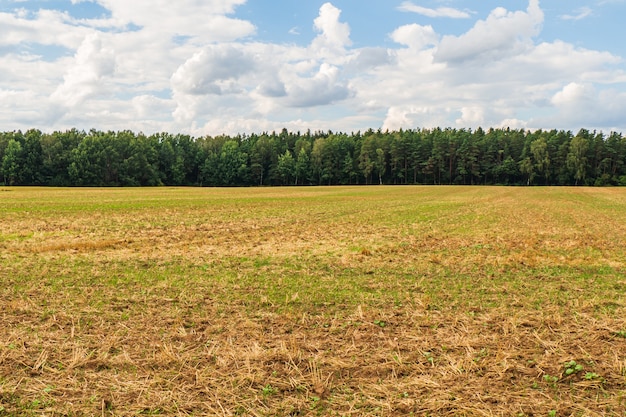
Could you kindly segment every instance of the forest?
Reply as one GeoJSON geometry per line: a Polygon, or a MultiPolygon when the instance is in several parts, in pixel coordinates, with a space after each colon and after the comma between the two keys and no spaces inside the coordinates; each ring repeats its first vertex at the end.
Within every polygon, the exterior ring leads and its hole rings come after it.
{"type": "Polygon", "coordinates": [[[240,186],[369,184],[554,185],[626,186],[626,138],[616,131],[609,134],[583,129],[576,133],[560,130],[466,129],[436,128],[392,131],[371,130],[353,133],[315,132],[290,132],[284,129],[280,132],[230,136],[225,135],[197,137],[181,134],[162,133],[147,135],[130,131],[69,130],[44,133],[39,130],[0,132],[0,182],[8,186],[240,186]]]}

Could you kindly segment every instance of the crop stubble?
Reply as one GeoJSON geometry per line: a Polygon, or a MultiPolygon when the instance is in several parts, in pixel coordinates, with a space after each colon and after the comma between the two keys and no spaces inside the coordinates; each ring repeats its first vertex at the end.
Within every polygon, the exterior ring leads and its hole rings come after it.
{"type": "Polygon", "coordinates": [[[0,415],[399,415],[549,415],[624,415],[626,404],[626,320],[624,316],[626,281],[626,189],[455,187],[321,187],[313,188],[211,189],[67,189],[7,188],[0,193],[0,303],[0,415]],[[584,369],[568,374],[566,365],[573,360],[584,369]]]}

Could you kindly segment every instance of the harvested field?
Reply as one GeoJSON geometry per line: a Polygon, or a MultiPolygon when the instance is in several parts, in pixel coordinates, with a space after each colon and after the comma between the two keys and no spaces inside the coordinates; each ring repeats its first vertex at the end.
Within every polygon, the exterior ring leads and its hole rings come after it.
{"type": "Polygon", "coordinates": [[[136,415],[303,416],[460,416],[626,416],[626,188],[417,187],[411,186],[223,189],[189,188],[103,189],[2,188],[0,198],[0,416],[132,416],[136,415]]]}

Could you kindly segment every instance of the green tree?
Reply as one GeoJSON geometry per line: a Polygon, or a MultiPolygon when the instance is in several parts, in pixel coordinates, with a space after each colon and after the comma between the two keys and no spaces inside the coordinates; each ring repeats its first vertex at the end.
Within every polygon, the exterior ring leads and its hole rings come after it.
{"type": "Polygon", "coordinates": [[[251,166],[250,167],[253,178],[257,184],[262,185],[267,181],[267,182],[271,181],[274,168],[274,159],[277,159],[275,139],[265,134],[255,139],[255,140],[250,157],[251,166]]]}
{"type": "Polygon", "coordinates": [[[376,157],[377,159],[376,151],[377,147],[376,138],[373,132],[368,132],[365,136],[360,149],[358,166],[367,184],[371,184],[371,177],[376,166],[376,157]]]}
{"type": "Polygon", "coordinates": [[[430,139],[432,142],[431,155],[428,162],[433,175],[433,180],[435,184],[451,183],[452,180],[446,172],[446,166],[449,159],[449,152],[450,148],[449,139],[449,130],[444,131],[439,128],[431,130],[430,139]]]}
{"type": "Polygon", "coordinates": [[[21,179],[23,184],[28,185],[41,185],[43,177],[42,172],[41,173],[43,163],[42,158],[42,149],[41,142],[42,132],[36,129],[30,129],[22,136],[22,166],[21,179]]]}
{"type": "Polygon", "coordinates": [[[214,150],[210,150],[207,155],[201,167],[201,175],[200,184],[207,186],[220,186],[220,176],[218,171],[219,167],[219,156],[214,150]]]}
{"type": "Polygon", "coordinates": [[[612,132],[606,140],[607,155],[610,159],[610,165],[611,183],[616,185],[619,183],[621,175],[626,175],[626,138],[620,133],[612,132]]]}
{"type": "Polygon", "coordinates": [[[20,142],[14,139],[8,140],[1,166],[5,184],[10,185],[20,185],[23,166],[22,150],[22,146],[20,142]]]}
{"type": "Polygon", "coordinates": [[[78,146],[85,136],[85,132],[73,129],[63,132],[54,132],[50,134],[43,135],[41,138],[42,160],[42,166],[41,170],[43,183],[47,185],[58,186],[68,186],[73,184],[70,178],[68,169],[71,162],[71,158],[72,150],[78,146]]]}
{"type": "Polygon", "coordinates": [[[99,133],[93,131],[80,142],[76,148],[72,149],[68,169],[68,174],[73,185],[82,186],[100,186],[107,185],[105,182],[105,166],[104,149],[103,144],[99,137],[99,133]]]}
{"type": "Polygon", "coordinates": [[[279,176],[281,180],[283,185],[289,185],[294,177],[296,176],[296,162],[293,157],[290,151],[287,149],[284,154],[280,155],[278,159],[277,170],[279,176]]]}
{"type": "Polygon", "coordinates": [[[408,134],[401,129],[399,132],[395,132],[391,134],[390,150],[391,170],[394,183],[406,184],[409,180],[409,167],[411,159],[411,142],[410,131],[408,134]]]}
{"type": "Polygon", "coordinates": [[[535,167],[530,157],[527,157],[519,162],[519,169],[521,173],[527,178],[526,185],[531,185],[536,175],[535,171],[535,167]]]}
{"type": "Polygon", "coordinates": [[[546,185],[550,184],[549,183],[550,173],[550,165],[551,161],[549,156],[547,142],[545,137],[541,136],[540,139],[536,140],[531,143],[531,152],[533,156],[535,167],[538,174],[543,174],[544,180],[546,185]]]}
{"type": "MultiPolygon", "coordinates": [[[[509,155],[499,164],[494,168],[494,174],[497,182],[503,181],[501,182],[508,185],[512,183],[517,175],[519,171],[519,167],[511,156],[509,155]]],[[[531,168],[532,171],[532,165],[531,168]]]]}
{"type": "Polygon", "coordinates": [[[589,146],[588,140],[585,138],[577,135],[570,141],[569,152],[567,155],[567,167],[571,172],[576,181],[575,185],[578,185],[580,181],[584,181],[586,175],[587,163],[587,156],[586,156],[589,146]]]}
{"type": "Polygon", "coordinates": [[[128,155],[122,164],[122,171],[120,174],[120,180],[122,185],[143,186],[153,186],[161,184],[158,168],[158,160],[157,141],[152,137],[147,137],[142,134],[128,138],[128,155]]]}
{"type": "Polygon", "coordinates": [[[318,180],[318,184],[326,184],[330,185],[332,180],[332,162],[329,157],[330,151],[330,146],[328,146],[328,140],[324,137],[320,137],[315,139],[311,153],[311,165],[313,173],[318,180]]]}
{"type": "Polygon", "coordinates": [[[302,183],[311,181],[312,175],[311,177],[310,157],[309,155],[310,143],[306,142],[306,146],[302,146],[297,154],[297,158],[295,166],[295,173],[296,177],[295,182],[297,186],[300,180],[302,183]]]}
{"type": "Polygon", "coordinates": [[[377,148],[376,153],[375,168],[378,174],[379,180],[379,184],[382,185],[383,183],[383,176],[386,172],[387,166],[385,151],[381,148],[377,148]]]}
{"type": "Polygon", "coordinates": [[[218,162],[219,184],[228,186],[239,185],[242,183],[244,173],[247,167],[247,155],[240,152],[239,145],[237,141],[231,139],[226,141],[222,147],[219,157],[218,162]]]}
{"type": "Polygon", "coordinates": [[[348,184],[353,184],[353,180],[356,184],[358,177],[358,173],[355,164],[354,159],[350,153],[346,153],[343,164],[343,169],[342,171],[343,177],[347,179],[348,184]]]}

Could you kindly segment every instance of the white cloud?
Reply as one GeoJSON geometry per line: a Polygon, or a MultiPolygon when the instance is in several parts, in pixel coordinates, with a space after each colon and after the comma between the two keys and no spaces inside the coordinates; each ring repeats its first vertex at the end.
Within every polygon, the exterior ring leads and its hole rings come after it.
{"type": "Polygon", "coordinates": [[[601,91],[585,89],[582,96],[579,90],[571,88],[557,94],[566,79],[577,85],[593,86],[597,83],[617,83],[623,80],[623,71],[615,69],[623,60],[609,53],[583,49],[561,41],[535,43],[534,38],[540,31],[544,16],[536,1],[531,1],[527,10],[522,12],[510,12],[501,8],[493,10],[486,20],[477,22],[466,34],[455,37],[448,36],[437,42],[431,31],[417,25],[397,29],[390,38],[405,45],[415,41],[414,47],[396,51],[396,65],[385,67],[372,88],[356,83],[357,96],[377,109],[388,108],[382,128],[450,126],[463,127],[493,126],[540,127],[570,126],[583,116],[583,109],[590,105],[606,110],[611,117],[601,117],[600,112],[587,112],[589,122],[602,119],[617,125],[619,110],[625,107],[612,103],[607,97],[613,97],[613,103],[623,103],[622,95],[613,90],[601,91]],[[530,114],[546,114],[543,119],[530,114]],[[566,104],[565,97],[577,105],[566,104]],[[424,44],[433,46],[426,50],[424,44]]]}
{"type": "Polygon", "coordinates": [[[320,33],[313,41],[310,48],[321,57],[330,58],[345,55],[345,48],[351,45],[350,34],[350,28],[348,24],[339,21],[341,10],[337,8],[330,3],[325,3],[320,7],[319,15],[314,21],[314,27],[320,33]]]}
{"type": "MultiPolygon", "coordinates": [[[[319,15],[313,23],[320,34],[305,48],[294,46],[279,46],[270,44],[248,43],[209,46],[194,54],[179,67],[171,78],[173,95],[178,105],[173,117],[180,124],[195,121],[201,121],[206,113],[217,114],[217,118],[238,119],[243,111],[256,117],[277,112],[284,114],[306,108],[329,105],[349,98],[352,94],[347,82],[342,79],[342,70],[339,65],[376,65],[366,50],[364,54],[348,52],[346,48],[351,44],[349,26],[339,21],[341,11],[328,2],[320,8],[319,15]],[[206,96],[231,94],[230,102],[215,103],[215,99],[206,96]]],[[[209,120],[204,126],[214,126],[209,120]]],[[[385,60],[380,53],[378,58],[385,60]]]]}
{"type": "Polygon", "coordinates": [[[255,30],[254,26],[249,22],[225,16],[232,13],[237,5],[245,4],[246,0],[207,0],[203,1],[191,0],[178,0],[174,3],[167,0],[94,0],[99,4],[111,11],[112,17],[119,25],[124,26],[134,24],[150,32],[156,32],[191,36],[203,42],[218,41],[230,41],[251,35],[255,30]]]}
{"type": "Polygon", "coordinates": [[[263,81],[257,88],[257,92],[261,95],[265,97],[270,97],[274,98],[277,97],[283,97],[287,95],[286,89],[284,84],[280,80],[276,79],[268,79],[267,81],[263,81]]]}
{"type": "Polygon", "coordinates": [[[342,20],[342,11],[328,2],[310,19],[317,36],[307,45],[283,44],[252,41],[255,25],[229,15],[243,0],[182,0],[174,6],[162,0],[96,0],[112,13],[107,18],[78,21],[67,14],[51,11],[0,13],[0,57],[0,130],[37,127],[49,130],[70,127],[184,132],[198,135],[276,130],[285,127],[294,130],[361,130],[380,127],[386,128],[507,126],[528,128],[625,126],[626,97],[620,84],[626,82],[623,60],[614,54],[577,47],[568,42],[540,40],[544,16],[537,0],[530,0],[526,9],[517,12],[498,7],[464,33],[454,36],[434,30],[438,27],[407,24],[390,31],[386,46],[352,46],[350,25],[342,20]],[[25,45],[52,45],[68,51],[47,60],[25,45]]]}
{"type": "Polygon", "coordinates": [[[591,8],[587,7],[584,7],[577,9],[574,14],[568,14],[560,16],[562,20],[575,20],[573,21],[581,20],[588,17],[592,15],[593,11],[591,8]]]}
{"type": "Polygon", "coordinates": [[[170,100],[163,99],[148,95],[140,95],[133,98],[131,102],[133,109],[132,114],[137,116],[142,120],[148,120],[155,114],[166,114],[174,111],[174,103],[170,100]]]}
{"type": "Polygon", "coordinates": [[[565,86],[562,90],[555,94],[552,100],[555,105],[567,107],[583,102],[589,102],[595,95],[595,89],[590,85],[581,84],[573,82],[565,86]]]}
{"type": "Polygon", "coordinates": [[[520,48],[526,49],[532,37],[536,36],[540,31],[544,16],[537,0],[530,0],[527,12],[510,12],[500,7],[493,10],[486,20],[477,22],[472,29],[460,36],[444,36],[441,41],[436,56],[436,60],[450,62],[459,62],[482,59],[497,60],[504,56],[519,53],[520,48]]]}
{"type": "Polygon", "coordinates": [[[466,126],[480,126],[485,123],[485,108],[478,106],[470,106],[461,108],[461,117],[456,120],[456,125],[463,127],[466,126]]]}
{"type": "Polygon", "coordinates": [[[436,127],[449,126],[448,115],[449,109],[436,107],[436,106],[399,105],[399,106],[390,106],[381,129],[386,130],[397,130],[401,128],[432,128],[436,127]]]}
{"type": "Polygon", "coordinates": [[[597,82],[612,82],[611,78],[618,74],[613,68],[622,62],[622,59],[609,53],[579,48],[561,41],[556,41],[551,43],[543,42],[535,46],[526,53],[512,58],[524,68],[524,72],[515,72],[503,73],[503,75],[523,79],[529,84],[535,83],[539,80],[552,79],[560,83],[564,80],[574,80],[578,79],[597,82]]]}
{"type": "Polygon", "coordinates": [[[287,95],[286,102],[288,106],[299,107],[308,107],[324,105],[339,101],[347,98],[350,94],[350,90],[344,83],[339,80],[339,69],[331,65],[324,63],[313,77],[307,78],[294,78],[287,86],[287,95]]]}
{"type": "Polygon", "coordinates": [[[421,49],[427,46],[438,44],[438,37],[432,26],[423,26],[416,24],[411,24],[402,26],[396,29],[390,36],[394,41],[400,44],[403,44],[416,49],[421,49]]]}
{"type": "Polygon", "coordinates": [[[393,61],[393,57],[389,50],[384,48],[371,48],[366,47],[359,50],[356,54],[352,55],[350,59],[346,64],[344,68],[346,72],[355,73],[363,73],[385,65],[390,65],[393,61]]]}
{"type": "MultiPolygon", "coordinates": [[[[626,93],[617,91],[613,89],[600,90],[594,85],[587,83],[572,82],[566,85],[553,96],[551,102],[556,108],[558,123],[563,126],[568,126],[604,129],[609,130],[623,128],[623,116],[626,111],[626,93]]],[[[545,121],[539,119],[540,123],[545,121]]]]}
{"type": "Polygon", "coordinates": [[[195,54],[176,70],[172,77],[172,87],[175,92],[194,95],[237,93],[236,82],[240,76],[254,70],[255,63],[253,59],[240,50],[230,45],[215,45],[206,48],[195,54]]]}
{"type": "Polygon", "coordinates": [[[103,78],[113,75],[115,68],[115,56],[114,51],[106,47],[103,43],[99,34],[93,33],[85,38],[83,42],[77,51],[73,61],[70,66],[65,75],[63,84],[59,86],[52,95],[52,100],[69,107],[75,106],[79,104],[88,97],[103,89],[103,78]]]}
{"type": "Polygon", "coordinates": [[[82,27],[78,27],[68,30],[68,22],[73,21],[67,14],[56,11],[42,9],[31,18],[24,13],[19,12],[15,13],[0,13],[0,26],[2,29],[2,36],[0,36],[0,46],[33,43],[44,45],[58,45],[73,49],[77,47],[89,32],[89,29],[82,27]]]}
{"type": "Polygon", "coordinates": [[[442,17],[450,18],[463,19],[471,17],[471,15],[467,12],[447,7],[442,7],[435,9],[427,8],[420,6],[416,5],[409,1],[404,1],[398,8],[398,10],[406,12],[411,12],[423,15],[427,17],[435,18],[442,17]]]}

